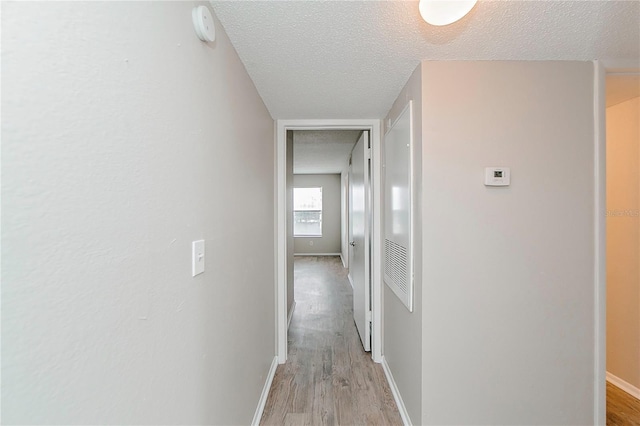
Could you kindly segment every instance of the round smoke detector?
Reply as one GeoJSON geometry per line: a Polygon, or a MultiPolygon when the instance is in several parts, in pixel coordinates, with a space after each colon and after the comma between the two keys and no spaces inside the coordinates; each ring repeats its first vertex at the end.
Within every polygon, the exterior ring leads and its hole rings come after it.
{"type": "Polygon", "coordinates": [[[202,5],[194,8],[192,12],[192,15],[195,31],[199,39],[205,42],[211,42],[215,41],[215,26],[212,14],[206,6],[202,5]]]}

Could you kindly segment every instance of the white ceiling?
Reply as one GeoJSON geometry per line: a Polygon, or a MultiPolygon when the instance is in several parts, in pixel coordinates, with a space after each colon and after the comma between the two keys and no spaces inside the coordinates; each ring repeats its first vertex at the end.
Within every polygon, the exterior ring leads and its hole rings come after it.
{"type": "Polygon", "coordinates": [[[293,150],[294,160],[294,164],[293,168],[294,174],[322,174],[341,173],[347,165],[349,156],[361,132],[360,130],[325,130],[321,131],[294,131],[294,146],[293,150]]]}
{"type": "Polygon", "coordinates": [[[432,27],[420,18],[417,1],[211,1],[212,5],[263,99],[273,118],[383,118],[407,79],[421,60],[567,60],[626,59],[635,63],[640,61],[640,1],[498,1],[480,0],[470,14],[457,23],[444,27],[432,27]]]}

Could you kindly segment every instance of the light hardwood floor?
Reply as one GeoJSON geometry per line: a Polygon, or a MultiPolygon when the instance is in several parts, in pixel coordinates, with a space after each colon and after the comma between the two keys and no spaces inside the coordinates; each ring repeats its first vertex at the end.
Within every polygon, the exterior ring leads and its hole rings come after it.
{"type": "Polygon", "coordinates": [[[261,425],[402,425],[401,419],[381,366],[372,361],[370,353],[364,352],[353,320],[352,307],[352,290],[339,257],[296,257],[294,269],[296,306],[289,331],[288,350],[288,359],[286,364],[278,366],[261,421],[261,425]]]}
{"type": "Polygon", "coordinates": [[[640,401],[607,381],[607,399],[606,403],[607,413],[607,420],[606,422],[608,426],[640,426],[640,401]]]}

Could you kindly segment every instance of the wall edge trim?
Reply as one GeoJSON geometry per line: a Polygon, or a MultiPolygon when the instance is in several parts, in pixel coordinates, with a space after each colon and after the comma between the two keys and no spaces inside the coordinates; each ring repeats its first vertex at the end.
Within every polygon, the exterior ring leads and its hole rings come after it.
{"type": "Polygon", "coordinates": [[[593,217],[594,245],[593,249],[594,263],[593,268],[594,330],[593,401],[593,424],[601,426],[606,425],[606,381],[605,377],[606,369],[606,220],[605,216],[606,202],[606,158],[605,95],[605,80],[606,72],[602,63],[596,60],[593,64],[593,134],[594,138],[593,153],[593,184],[594,188],[593,203],[593,217]]]}
{"type": "Polygon", "coordinates": [[[399,411],[400,415],[405,426],[412,426],[411,420],[405,406],[401,396],[400,392],[394,379],[390,369],[384,356],[382,356],[382,365],[384,373],[399,411]]]}
{"type": "Polygon", "coordinates": [[[274,356],[259,400],[253,419],[251,423],[252,426],[259,426],[260,421],[265,407],[270,390],[271,385],[278,365],[278,357],[274,356]]]}
{"type": "Polygon", "coordinates": [[[617,387],[636,398],[640,400],[640,388],[636,387],[633,385],[618,377],[607,371],[606,374],[606,380],[613,385],[617,387]]]}

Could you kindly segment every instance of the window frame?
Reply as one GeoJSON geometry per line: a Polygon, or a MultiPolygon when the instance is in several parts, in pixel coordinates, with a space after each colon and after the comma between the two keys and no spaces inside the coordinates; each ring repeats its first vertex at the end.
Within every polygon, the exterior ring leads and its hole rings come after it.
{"type": "Polygon", "coordinates": [[[292,204],[293,233],[294,238],[323,238],[323,217],[322,219],[323,211],[323,188],[320,184],[319,186],[302,186],[293,188],[292,204]],[[320,212],[320,225],[319,234],[296,234],[296,212],[320,212]],[[319,189],[320,193],[320,209],[295,209],[295,193],[297,189],[319,189]]]}

